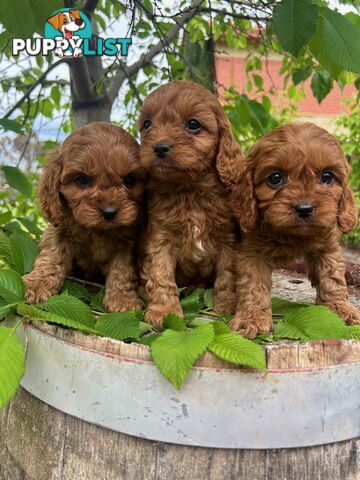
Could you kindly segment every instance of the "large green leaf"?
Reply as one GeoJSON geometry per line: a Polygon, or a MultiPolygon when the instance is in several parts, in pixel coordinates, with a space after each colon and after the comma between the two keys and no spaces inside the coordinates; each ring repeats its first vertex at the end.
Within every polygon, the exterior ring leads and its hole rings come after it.
{"type": "Polygon", "coordinates": [[[30,5],[35,16],[36,29],[39,33],[43,34],[46,22],[48,17],[52,15],[52,13],[59,9],[64,8],[64,0],[51,0],[49,3],[49,0],[29,0],[30,5]]]}
{"type": "Polygon", "coordinates": [[[12,131],[19,134],[24,134],[24,130],[22,125],[15,121],[10,119],[5,118],[1,118],[3,119],[0,119],[0,126],[6,131],[12,131]]]}
{"type": "Polygon", "coordinates": [[[161,372],[176,388],[180,388],[185,379],[189,373],[193,364],[212,342],[214,337],[214,331],[211,324],[200,326],[189,332],[174,331],[169,329],[165,330],[161,335],[152,342],[151,347],[152,356],[154,360],[161,372]]]}
{"type": "Polygon", "coordinates": [[[278,322],[274,331],[275,338],[287,338],[304,340],[315,340],[346,339],[351,337],[350,329],[347,327],[339,316],[324,306],[313,305],[299,310],[284,314],[284,321],[278,322]]]}
{"type": "Polygon", "coordinates": [[[319,24],[315,35],[311,40],[309,44],[311,50],[314,55],[331,74],[335,67],[355,72],[360,74],[360,25],[354,23],[344,16],[326,7],[320,8],[320,15],[319,24]]]}
{"type": "Polygon", "coordinates": [[[311,305],[310,303],[302,302],[295,302],[282,299],[275,297],[274,296],[271,300],[272,304],[272,313],[275,315],[283,315],[287,313],[291,313],[292,312],[311,305]]]}
{"type": "Polygon", "coordinates": [[[24,285],[22,280],[19,274],[11,270],[0,270],[0,296],[9,304],[14,304],[23,301],[24,297],[24,285]]]}
{"type": "Polygon", "coordinates": [[[201,307],[200,302],[200,297],[203,291],[199,289],[195,289],[190,295],[188,295],[181,299],[180,303],[186,320],[190,321],[197,316],[201,307]]]}
{"type": "Polygon", "coordinates": [[[315,33],[317,25],[318,15],[318,9],[316,3],[312,0],[282,0],[274,9],[274,29],[277,36],[284,49],[296,56],[300,50],[310,39],[315,33]]]}
{"type": "Polygon", "coordinates": [[[320,104],[325,97],[326,97],[331,90],[333,86],[333,82],[330,76],[326,70],[319,70],[314,73],[311,82],[311,89],[313,94],[320,104]]]}
{"type": "Polygon", "coordinates": [[[76,322],[78,322],[89,327],[95,327],[95,319],[89,307],[79,299],[65,292],[59,295],[55,295],[49,298],[43,303],[38,305],[38,307],[49,312],[76,322]]]}
{"type": "Polygon", "coordinates": [[[139,337],[139,321],[135,311],[128,311],[126,312],[120,312],[110,313],[103,315],[97,320],[96,324],[96,328],[99,332],[105,336],[116,339],[120,340],[135,339],[139,337]]]}
{"type": "Polygon", "coordinates": [[[172,312],[171,312],[166,315],[166,316],[163,321],[163,328],[166,329],[171,329],[177,331],[184,331],[185,329],[185,324],[183,320],[178,316],[172,312]]]}
{"type": "Polygon", "coordinates": [[[0,5],[0,21],[8,32],[13,36],[22,38],[31,37],[35,30],[36,24],[35,19],[35,15],[30,5],[29,0],[1,0],[0,5]]]}
{"type": "Polygon", "coordinates": [[[2,258],[9,266],[13,266],[14,262],[12,256],[10,241],[9,237],[4,233],[5,232],[0,231],[0,258],[2,258]]]}
{"type": "Polygon", "coordinates": [[[231,331],[227,325],[220,322],[215,323],[217,324],[213,324],[216,333],[213,343],[209,346],[209,350],[223,360],[239,365],[245,365],[262,370],[266,369],[266,362],[265,351],[263,347],[252,341],[244,338],[238,334],[231,331]]]}
{"type": "Polygon", "coordinates": [[[0,327],[0,408],[3,408],[12,398],[15,394],[18,388],[25,369],[25,354],[23,346],[15,334],[14,330],[6,327],[0,327]]]}
{"type": "Polygon", "coordinates": [[[70,281],[71,280],[66,279],[62,287],[61,292],[62,293],[66,292],[70,295],[83,301],[90,302],[92,298],[92,296],[90,292],[82,285],[78,283],[70,281]]]}
{"type": "Polygon", "coordinates": [[[10,186],[30,199],[32,196],[32,187],[29,181],[25,175],[16,167],[8,166],[2,166],[3,174],[4,172],[5,179],[9,186],[10,186]]]}
{"type": "Polygon", "coordinates": [[[23,275],[30,272],[32,270],[33,264],[38,254],[38,246],[36,242],[25,235],[19,232],[14,232],[10,237],[10,243],[12,255],[16,270],[19,274],[23,275]]]}
{"type": "Polygon", "coordinates": [[[29,305],[24,303],[20,303],[17,308],[17,313],[25,318],[30,320],[45,321],[57,324],[78,330],[88,333],[92,333],[97,335],[101,334],[94,328],[89,327],[82,323],[78,321],[73,320],[57,314],[43,310],[33,305],[29,305]]]}

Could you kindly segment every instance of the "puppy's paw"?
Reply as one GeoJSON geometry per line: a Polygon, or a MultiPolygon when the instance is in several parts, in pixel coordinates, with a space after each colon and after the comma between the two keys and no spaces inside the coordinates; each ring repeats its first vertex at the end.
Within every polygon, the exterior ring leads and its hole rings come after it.
{"type": "Polygon", "coordinates": [[[44,278],[32,277],[30,273],[22,277],[25,287],[25,299],[31,303],[36,304],[42,303],[46,301],[49,297],[58,293],[58,289],[46,283],[46,281],[44,278]]]}
{"type": "Polygon", "coordinates": [[[214,309],[216,312],[233,313],[235,310],[235,296],[233,293],[229,292],[220,292],[219,294],[215,295],[214,302],[214,309]]]}
{"type": "Polygon", "coordinates": [[[162,327],[164,318],[168,313],[172,312],[182,318],[184,317],[180,303],[176,305],[166,305],[151,303],[148,307],[145,313],[145,322],[149,323],[157,327],[162,327]]]}
{"type": "Polygon", "coordinates": [[[107,310],[111,312],[119,312],[131,310],[141,310],[144,305],[141,299],[134,293],[130,295],[119,292],[114,293],[110,293],[106,292],[104,299],[104,305],[107,310]]]}
{"type": "Polygon", "coordinates": [[[339,303],[334,305],[330,304],[326,305],[334,312],[338,314],[348,325],[355,325],[360,324],[360,313],[358,309],[353,305],[349,302],[339,303]]]}
{"type": "Polygon", "coordinates": [[[234,331],[236,331],[243,336],[247,338],[254,338],[258,335],[268,333],[270,332],[273,324],[271,315],[268,315],[263,312],[255,312],[252,316],[248,315],[244,315],[240,312],[236,312],[235,316],[233,318],[229,324],[229,327],[234,331]]]}

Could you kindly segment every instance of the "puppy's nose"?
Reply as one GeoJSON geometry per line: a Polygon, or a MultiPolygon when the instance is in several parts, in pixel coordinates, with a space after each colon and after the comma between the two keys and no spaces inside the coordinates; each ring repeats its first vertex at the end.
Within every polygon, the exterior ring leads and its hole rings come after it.
{"type": "Polygon", "coordinates": [[[166,143],[159,143],[154,146],[154,150],[156,154],[159,158],[163,158],[169,153],[171,146],[170,144],[166,143]]]}
{"type": "Polygon", "coordinates": [[[314,207],[312,204],[306,203],[302,203],[294,206],[295,211],[297,212],[300,217],[307,217],[311,215],[314,209],[314,207]]]}
{"type": "Polygon", "coordinates": [[[81,26],[83,24],[83,20],[81,19],[77,19],[76,18],[75,23],[77,26],[81,26]]]}
{"type": "Polygon", "coordinates": [[[100,210],[104,219],[107,220],[113,220],[115,217],[118,211],[118,208],[112,207],[107,207],[100,209],[100,210]]]}

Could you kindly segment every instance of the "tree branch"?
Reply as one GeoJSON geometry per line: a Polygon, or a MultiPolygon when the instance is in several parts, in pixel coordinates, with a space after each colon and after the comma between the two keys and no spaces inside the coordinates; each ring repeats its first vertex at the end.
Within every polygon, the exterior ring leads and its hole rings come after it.
{"type": "Polygon", "coordinates": [[[43,83],[50,71],[54,69],[62,63],[66,62],[66,59],[62,58],[57,61],[51,65],[49,67],[28,89],[25,93],[11,109],[5,114],[3,118],[9,118],[16,109],[20,107],[25,100],[29,98],[34,89],[39,85],[43,83]]]}
{"type": "MultiPolygon", "coordinates": [[[[144,67],[151,64],[154,57],[162,51],[164,42],[160,41],[150,49],[147,53],[142,55],[140,59],[132,65],[124,67],[124,70],[119,70],[111,82],[108,92],[108,97],[112,103],[115,99],[121,86],[125,79],[137,72],[144,67]]],[[[177,22],[169,31],[164,38],[168,44],[170,43],[175,39],[179,32],[189,20],[197,14],[200,9],[203,0],[195,0],[190,10],[185,13],[179,18],[177,22]]]]}

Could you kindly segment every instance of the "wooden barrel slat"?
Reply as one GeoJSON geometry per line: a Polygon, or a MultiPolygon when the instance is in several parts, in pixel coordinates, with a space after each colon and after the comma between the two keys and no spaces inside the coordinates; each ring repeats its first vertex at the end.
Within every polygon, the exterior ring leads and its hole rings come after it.
{"type": "MultiPolygon", "coordinates": [[[[256,449],[235,449],[192,447],[138,438],[106,429],[84,421],[53,408],[21,388],[9,407],[0,412],[0,480],[211,480],[226,479],[255,480],[360,480],[360,438],[330,444],[304,448],[256,449]]],[[[286,341],[266,346],[268,369],[275,371],[280,370],[287,371],[325,368],[339,365],[348,365],[360,363],[360,341],[335,341],[303,343],[286,341]]],[[[110,355],[132,358],[141,362],[151,362],[149,347],[91,336],[35,321],[36,328],[67,343],[78,345],[93,352],[105,352],[110,355]]],[[[207,352],[197,363],[195,368],[238,369],[223,361],[207,352]]],[[[239,366],[244,371],[254,371],[239,366]]],[[[359,422],[360,418],[354,418],[354,422],[359,422]]]]}

